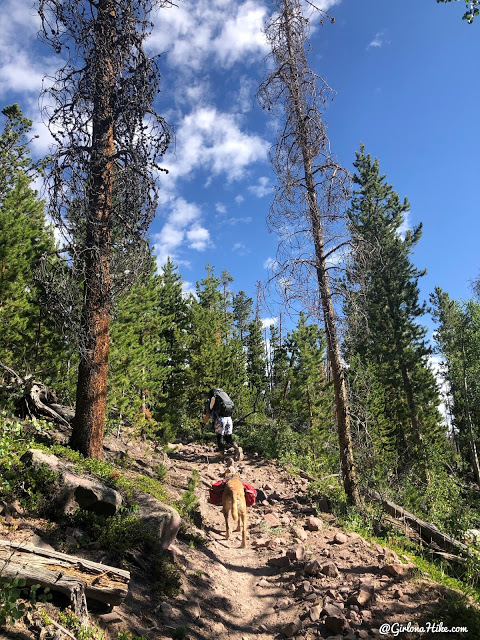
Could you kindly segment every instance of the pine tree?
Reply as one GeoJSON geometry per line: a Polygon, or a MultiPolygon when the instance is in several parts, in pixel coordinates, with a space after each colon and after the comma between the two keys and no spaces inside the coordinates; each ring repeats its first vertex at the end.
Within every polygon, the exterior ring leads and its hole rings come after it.
{"type": "MultiPolygon", "coordinates": [[[[426,273],[415,268],[411,261],[411,253],[421,236],[421,224],[402,237],[401,230],[409,205],[407,198],[402,202],[397,194],[380,173],[378,160],[372,160],[362,147],[356,155],[354,182],[358,187],[354,192],[349,211],[350,229],[353,241],[347,280],[348,302],[346,306],[347,332],[345,343],[346,359],[355,366],[373,371],[375,384],[379,384],[384,394],[382,405],[376,408],[387,418],[397,455],[402,464],[419,460],[425,467],[429,453],[426,445],[438,440],[440,417],[437,407],[439,403],[434,376],[427,363],[430,350],[425,341],[426,330],[418,321],[427,309],[419,301],[418,279],[426,273]]],[[[349,375],[353,386],[355,378],[353,372],[349,375]]]]}
{"type": "Polygon", "coordinates": [[[165,347],[167,374],[162,383],[161,403],[156,411],[156,417],[160,424],[164,439],[173,438],[184,422],[186,416],[187,382],[191,321],[191,311],[189,302],[184,296],[182,290],[182,281],[177,269],[169,259],[163,267],[160,282],[158,305],[162,320],[161,336],[165,347]]]}
{"type": "Polygon", "coordinates": [[[448,387],[448,397],[446,398],[452,418],[453,435],[457,449],[464,461],[469,460],[477,483],[480,484],[480,466],[478,456],[478,448],[480,439],[480,304],[474,300],[463,302],[453,300],[437,286],[430,299],[433,306],[433,316],[438,325],[435,335],[437,350],[443,360],[443,374],[448,387]]]}
{"type": "Polygon", "coordinates": [[[235,324],[240,336],[240,338],[244,343],[244,339],[247,334],[247,327],[251,320],[253,300],[247,296],[244,291],[241,291],[233,297],[233,315],[235,324]]]}
{"type": "Polygon", "coordinates": [[[29,371],[41,373],[43,381],[54,384],[64,376],[63,362],[58,353],[64,347],[39,301],[39,293],[35,280],[35,275],[41,256],[45,253],[53,253],[55,249],[53,229],[46,224],[43,202],[37,198],[37,192],[31,187],[31,177],[34,167],[30,159],[27,137],[33,122],[24,117],[17,104],[4,108],[2,112],[6,119],[4,130],[0,138],[0,359],[13,368],[22,372],[29,371]]]}
{"type": "Polygon", "coordinates": [[[154,260],[152,260],[149,273],[141,277],[129,292],[119,300],[115,319],[112,325],[109,388],[109,409],[110,413],[139,426],[145,431],[148,422],[152,420],[158,406],[163,383],[167,376],[167,354],[166,343],[161,331],[163,318],[159,303],[160,279],[157,273],[154,260]]]}
{"type": "Polygon", "coordinates": [[[287,335],[286,348],[289,354],[289,388],[285,398],[287,410],[290,417],[290,423],[296,431],[301,432],[309,431],[313,428],[319,428],[322,423],[329,420],[328,416],[332,415],[332,394],[327,392],[327,384],[324,367],[326,352],[326,346],[324,338],[318,326],[314,324],[307,325],[307,319],[305,314],[301,312],[296,328],[287,335]],[[329,395],[326,402],[325,395],[329,395]]]}
{"type": "Polygon", "coordinates": [[[221,279],[215,276],[214,268],[207,265],[207,276],[196,285],[197,298],[192,304],[192,324],[189,361],[188,366],[188,411],[191,418],[199,417],[204,409],[204,402],[209,390],[215,387],[221,387],[231,396],[236,406],[236,415],[244,415],[249,404],[248,396],[245,355],[242,342],[233,325],[233,315],[230,310],[225,308],[225,298],[221,279]]]}

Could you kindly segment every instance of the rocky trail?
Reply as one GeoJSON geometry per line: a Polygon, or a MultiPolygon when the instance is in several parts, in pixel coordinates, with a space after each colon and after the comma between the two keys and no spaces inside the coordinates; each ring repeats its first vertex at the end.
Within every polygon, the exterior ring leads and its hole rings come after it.
{"type": "MultiPolygon", "coordinates": [[[[399,558],[393,551],[369,542],[356,533],[348,533],[339,528],[326,500],[317,497],[313,503],[308,491],[309,481],[257,455],[246,454],[244,460],[235,464],[242,480],[250,482],[258,490],[257,503],[248,509],[248,536],[246,548],[241,548],[240,532],[234,532],[227,542],[221,508],[208,503],[209,485],[222,478],[225,466],[211,446],[195,443],[172,445],[167,453],[155,450],[145,442],[109,439],[105,449],[108,459],[122,459],[128,454],[127,476],[155,476],[159,462],[167,469],[165,487],[172,501],[182,497],[195,470],[200,474],[195,491],[199,503],[195,524],[183,529],[168,552],[181,571],[181,593],[175,597],[157,596],[149,576],[149,558],[140,552],[128,553],[123,567],[131,573],[128,595],[121,604],[109,609],[89,606],[90,622],[104,629],[107,638],[116,638],[121,631],[156,640],[171,638],[197,640],[261,640],[286,638],[344,640],[399,637],[411,640],[427,637],[470,640],[469,634],[400,632],[395,635],[396,625],[412,626],[420,620],[440,621],[439,607],[446,596],[446,589],[422,577],[406,556],[399,558]],[[392,633],[382,633],[389,624],[392,633]]],[[[14,516],[0,521],[0,538],[11,541],[59,546],[49,524],[18,511],[14,516]]],[[[92,544],[78,547],[75,553],[90,561],[105,562],[105,551],[92,544]]],[[[0,630],[0,638],[36,638],[42,636],[25,629],[21,634],[0,630]]],[[[67,532],[70,540],[82,532],[67,532]]]]}
{"type": "MultiPolygon", "coordinates": [[[[258,456],[248,456],[236,466],[241,478],[253,484],[259,491],[257,503],[248,509],[248,547],[242,550],[239,531],[225,541],[225,526],[221,508],[208,503],[208,487],[223,476],[224,465],[208,447],[197,445],[184,445],[170,455],[169,478],[186,482],[193,467],[199,471],[201,479],[198,493],[206,545],[192,550],[181,544],[174,545],[174,553],[184,567],[187,580],[182,596],[161,608],[165,615],[178,623],[188,617],[189,637],[199,639],[230,638],[234,640],[285,638],[309,639],[322,638],[333,640],[394,636],[379,634],[384,623],[409,625],[435,609],[444,589],[417,576],[415,568],[406,557],[400,558],[391,550],[371,544],[355,533],[346,533],[335,525],[335,517],[329,513],[327,501],[320,501],[326,511],[320,512],[311,504],[307,492],[309,482],[258,456]]],[[[401,634],[397,637],[414,638],[423,634],[401,634]]]]}

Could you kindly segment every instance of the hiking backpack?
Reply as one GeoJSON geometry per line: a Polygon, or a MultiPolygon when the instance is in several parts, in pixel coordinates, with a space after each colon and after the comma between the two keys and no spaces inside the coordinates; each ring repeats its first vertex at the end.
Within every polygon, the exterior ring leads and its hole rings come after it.
{"type": "Polygon", "coordinates": [[[215,402],[213,410],[218,416],[223,417],[231,417],[234,409],[234,404],[226,392],[221,389],[213,389],[211,393],[210,397],[215,396],[215,402]]]}

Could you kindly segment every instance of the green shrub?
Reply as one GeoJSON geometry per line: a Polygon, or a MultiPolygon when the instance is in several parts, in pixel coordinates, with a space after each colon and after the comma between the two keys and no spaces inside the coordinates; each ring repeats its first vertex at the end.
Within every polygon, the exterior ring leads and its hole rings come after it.
{"type": "Polygon", "coordinates": [[[48,588],[44,589],[40,596],[36,595],[41,585],[32,585],[29,589],[26,585],[26,580],[22,578],[6,578],[0,576],[0,627],[8,623],[13,626],[16,621],[23,617],[26,612],[36,606],[37,602],[45,602],[51,599],[51,595],[48,588]]]}

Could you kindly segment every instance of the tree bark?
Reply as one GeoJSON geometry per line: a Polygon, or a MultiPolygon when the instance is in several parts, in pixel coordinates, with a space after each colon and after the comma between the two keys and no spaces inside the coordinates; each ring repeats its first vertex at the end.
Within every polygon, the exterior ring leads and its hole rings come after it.
{"type": "Polygon", "coordinates": [[[97,40],[104,45],[97,50],[97,62],[95,78],[95,98],[94,102],[91,164],[86,232],[86,250],[84,292],[82,314],[82,336],[84,343],[80,356],[76,396],[76,412],[73,427],[71,445],[88,457],[102,459],[106,406],[109,343],[110,305],[110,258],[112,213],[114,134],[114,105],[115,75],[114,55],[115,31],[115,0],[99,0],[96,23],[97,40]]]}
{"type": "Polygon", "coordinates": [[[304,101],[300,87],[290,26],[290,0],[285,0],[285,28],[292,78],[289,88],[291,100],[295,108],[297,143],[302,152],[307,198],[307,204],[315,252],[317,277],[326,333],[328,355],[332,373],[335,397],[336,418],[339,443],[342,476],[345,492],[350,502],[360,508],[361,502],[356,477],[347,393],[335,321],[335,317],[325,259],[322,223],[317,197],[314,171],[307,127],[308,117],[303,108],[304,101]]]}

